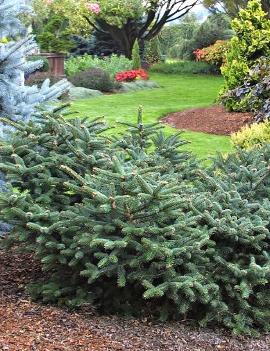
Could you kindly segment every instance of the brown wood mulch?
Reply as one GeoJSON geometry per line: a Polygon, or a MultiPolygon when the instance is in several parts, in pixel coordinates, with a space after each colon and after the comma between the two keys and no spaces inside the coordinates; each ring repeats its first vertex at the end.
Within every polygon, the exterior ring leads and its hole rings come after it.
{"type": "Polygon", "coordinates": [[[25,291],[25,285],[38,277],[42,274],[32,255],[20,253],[16,250],[6,251],[0,251],[0,351],[136,351],[270,351],[270,335],[265,335],[257,339],[241,338],[233,337],[229,334],[221,330],[196,329],[189,326],[184,322],[174,323],[153,323],[147,320],[124,319],[116,316],[101,316],[89,307],[77,312],[70,312],[65,309],[31,302],[25,291]]]}
{"type": "Polygon", "coordinates": [[[162,122],[170,125],[178,129],[196,131],[219,135],[229,135],[235,132],[240,130],[244,125],[252,123],[255,119],[251,113],[245,113],[227,112],[222,106],[217,105],[206,108],[202,108],[187,110],[179,112],[173,113],[161,119],[162,122]]]}

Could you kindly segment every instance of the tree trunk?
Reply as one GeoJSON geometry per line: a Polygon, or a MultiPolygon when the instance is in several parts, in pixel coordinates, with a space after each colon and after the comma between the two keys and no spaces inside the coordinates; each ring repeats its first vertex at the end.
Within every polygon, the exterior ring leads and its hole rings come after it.
{"type": "Polygon", "coordinates": [[[130,59],[132,58],[132,51],[135,41],[137,37],[137,32],[136,28],[132,22],[133,21],[129,21],[121,28],[116,27],[118,26],[113,26],[108,24],[104,21],[98,21],[98,24],[101,30],[108,33],[120,49],[120,53],[130,59]]]}
{"type": "Polygon", "coordinates": [[[147,69],[148,67],[148,63],[147,61],[145,49],[146,49],[145,45],[145,41],[142,37],[141,39],[139,39],[140,55],[141,59],[142,67],[143,68],[147,69]]]}

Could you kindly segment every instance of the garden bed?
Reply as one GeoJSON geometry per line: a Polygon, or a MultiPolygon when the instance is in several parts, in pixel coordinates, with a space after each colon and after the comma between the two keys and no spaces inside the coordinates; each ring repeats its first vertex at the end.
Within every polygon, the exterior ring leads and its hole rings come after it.
{"type": "Polygon", "coordinates": [[[178,323],[153,323],[148,320],[138,320],[107,316],[99,316],[92,308],[88,307],[76,312],[69,312],[65,309],[61,309],[57,307],[51,307],[31,302],[24,291],[25,285],[42,275],[39,266],[31,254],[21,254],[13,250],[6,252],[0,250],[0,283],[1,289],[0,312],[0,344],[1,350],[16,351],[28,351],[32,350],[43,351],[80,351],[122,351],[126,350],[139,351],[163,350],[170,351],[254,351],[268,351],[270,346],[270,336],[263,336],[257,339],[240,338],[232,337],[227,333],[220,331],[203,330],[191,328],[186,321],[178,323]]]}
{"type": "Polygon", "coordinates": [[[211,106],[213,107],[204,108],[192,109],[180,112],[173,113],[169,115],[162,119],[162,122],[170,125],[178,129],[183,129],[202,132],[219,135],[229,135],[235,132],[240,130],[244,125],[252,123],[254,118],[251,113],[235,113],[227,112],[223,107],[219,106],[211,106]]]}

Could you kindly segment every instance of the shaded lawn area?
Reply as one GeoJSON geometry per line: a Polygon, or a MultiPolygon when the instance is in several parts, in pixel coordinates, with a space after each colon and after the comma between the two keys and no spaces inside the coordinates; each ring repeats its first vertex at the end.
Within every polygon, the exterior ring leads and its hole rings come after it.
{"type": "MultiPolygon", "coordinates": [[[[138,108],[142,104],[144,111],[144,123],[152,123],[172,112],[199,107],[206,107],[213,104],[222,85],[223,81],[222,77],[201,75],[175,75],[151,74],[151,79],[159,83],[162,88],[121,94],[106,95],[90,99],[75,101],[72,110],[79,112],[83,116],[89,116],[89,118],[94,118],[100,116],[104,116],[110,125],[116,125],[116,121],[135,122],[138,108]]],[[[210,156],[218,152],[227,153],[233,150],[232,148],[229,137],[212,135],[198,132],[187,131],[183,134],[183,138],[192,143],[185,146],[186,149],[192,151],[200,157],[210,156]]],[[[169,134],[175,133],[176,129],[166,126],[164,131],[169,134]]],[[[113,131],[113,133],[121,132],[124,129],[118,125],[113,131]]]]}

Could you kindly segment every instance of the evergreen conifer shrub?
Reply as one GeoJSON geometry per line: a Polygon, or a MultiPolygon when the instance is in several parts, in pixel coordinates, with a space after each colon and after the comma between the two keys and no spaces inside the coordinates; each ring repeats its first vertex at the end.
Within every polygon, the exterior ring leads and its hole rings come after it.
{"type": "Polygon", "coordinates": [[[146,60],[149,65],[152,65],[161,62],[162,58],[161,50],[159,37],[155,37],[155,38],[149,41],[146,48],[146,60]]]}
{"type": "Polygon", "coordinates": [[[17,129],[11,140],[2,142],[0,149],[0,171],[5,173],[10,185],[10,191],[0,195],[0,219],[14,225],[13,240],[19,240],[34,251],[44,270],[50,273],[42,280],[33,284],[30,290],[33,296],[47,302],[55,302],[75,307],[92,301],[105,311],[139,314],[149,313],[162,319],[185,317],[198,320],[202,325],[221,324],[237,333],[253,333],[258,329],[269,330],[270,320],[270,302],[269,298],[270,278],[270,200],[270,171],[269,167],[270,147],[249,151],[240,151],[226,158],[218,157],[210,168],[203,170],[194,159],[180,148],[185,142],[178,136],[165,137],[160,130],[160,125],[143,125],[141,112],[136,125],[126,124],[128,131],[121,137],[109,137],[101,134],[107,127],[99,120],[90,122],[78,119],[66,120],[61,115],[48,114],[40,125],[2,120],[17,129]]]}
{"type": "Polygon", "coordinates": [[[136,70],[141,68],[142,66],[140,54],[140,50],[138,40],[136,40],[132,51],[132,55],[133,69],[136,70]]]}

